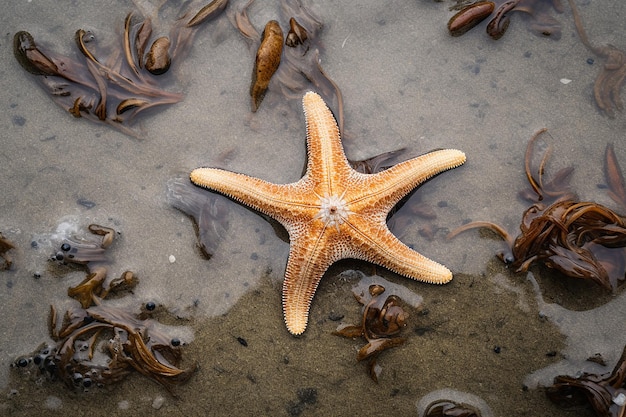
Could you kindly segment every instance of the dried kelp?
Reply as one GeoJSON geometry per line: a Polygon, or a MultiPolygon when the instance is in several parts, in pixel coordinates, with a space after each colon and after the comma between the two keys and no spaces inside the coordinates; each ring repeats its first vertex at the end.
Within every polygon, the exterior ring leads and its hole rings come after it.
{"type": "Polygon", "coordinates": [[[491,222],[471,222],[452,231],[447,238],[451,238],[466,230],[483,227],[493,230],[507,242],[508,251],[499,254],[500,258],[517,272],[525,272],[533,264],[539,262],[546,266],[557,270],[570,277],[588,279],[609,290],[615,290],[619,281],[624,279],[626,264],[624,249],[626,245],[626,219],[605,206],[592,202],[582,202],[564,186],[573,169],[562,169],[551,182],[544,182],[543,175],[549,152],[544,155],[536,177],[531,171],[531,161],[535,140],[547,129],[542,129],[531,138],[528,144],[525,160],[525,169],[527,178],[536,197],[536,202],[524,212],[519,234],[515,239],[501,227],[491,222]]]}
{"type": "Polygon", "coordinates": [[[387,349],[398,346],[404,343],[407,339],[397,336],[406,325],[408,314],[402,307],[400,298],[396,295],[385,294],[385,289],[382,285],[372,284],[368,289],[369,299],[364,294],[354,293],[356,299],[363,307],[362,319],[360,325],[348,325],[340,326],[333,334],[349,338],[363,337],[368,343],[357,352],[357,361],[368,360],[368,374],[377,383],[380,368],[377,364],[377,359],[381,352],[387,349]]]}
{"type": "Polygon", "coordinates": [[[593,408],[598,417],[622,417],[626,415],[626,347],[612,372],[599,375],[584,372],[580,375],[574,376],[561,375],[554,378],[554,384],[546,389],[546,394],[550,400],[562,407],[569,408],[587,405],[593,408]]]}
{"type": "Polygon", "coordinates": [[[67,239],[62,243],[59,251],[51,259],[65,263],[72,263],[86,266],[89,275],[80,283],[68,289],[68,295],[76,299],[81,306],[72,306],[61,315],[51,306],[48,321],[50,336],[55,344],[44,343],[33,354],[20,357],[14,361],[13,366],[28,374],[43,375],[51,380],[61,380],[69,387],[86,391],[92,387],[116,383],[135,370],[163,385],[171,391],[173,385],[187,380],[193,373],[193,369],[178,369],[182,354],[180,340],[167,335],[155,320],[136,313],[134,306],[127,308],[114,307],[106,303],[106,299],[114,294],[121,295],[132,291],[138,283],[137,275],[127,270],[119,278],[107,281],[107,268],[102,265],[107,259],[105,252],[116,235],[113,229],[91,224],[88,229],[94,234],[101,236],[101,243],[75,239],[67,239]]]}
{"type": "Polygon", "coordinates": [[[611,118],[615,117],[615,110],[621,111],[623,107],[621,96],[621,89],[626,79],[626,52],[611,45],[598,46],[592,45],[588,38],[576,6],[574,0],[568,0],[573,12],[576,29],[582,42],[587,49],[599,57],[605,59],[604,65],[594,84],[594,96],[597,106],[611,118]]]}
{"type": "Polygon", "coordinates": [[[172,24],[169,35],[152,39],[152,23],[150,17],[138,17],[132,12],[127,15],[121,40],[106,57],[104,51],[97,48],[95,33],[81,29],[76,30],[75,41],[80,57],[63,56],[37,44],[30,32],[20,31],[14,35],[14,55],[24,69],[35,76],[40,85],[48,92],[56,103],[77,118],[83,117],[95,122],[103,122],[131,136],[139,135],[129,127],[137,115],[154,107],[177,103],[183,99],[182,94],[169,92],[158,86],[160,80],[158,76],[168,71],[172,62],[180,61],[187,52],[200,24],[220,14],[228,4],[228,0],[215,0],[188,19],[189,12],[172,24]]]}

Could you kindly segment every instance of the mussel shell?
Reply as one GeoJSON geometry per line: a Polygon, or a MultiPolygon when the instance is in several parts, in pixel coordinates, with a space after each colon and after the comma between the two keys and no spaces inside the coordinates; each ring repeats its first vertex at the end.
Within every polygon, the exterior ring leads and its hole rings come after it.
{"type": "Polygon", "coordinates": [[[58,69],[55,63],[46,56],[38,49],[32,36],[28,31],[19,31],[14,36],[14,54],[17,60],[24,69],[29,72],[36,75],[58,75],[58,69]]]}
{"type": "Polygon", "coordinates": [[[160,37],[154,41],[146,57],[145,68],[154,75],[160,75],[168,71],[171,63],[171,59],[169,54],[169,50],[171,43],[168,37],[160,37]]]}
{"type": "Polygon", "coordinates": [[[448,22],[448,29],[451,36],[456,37],[461,36],[484,20],[494,12],[495,4],[490,1],[480,1],[467,6],[454,15],[448,22]]]}

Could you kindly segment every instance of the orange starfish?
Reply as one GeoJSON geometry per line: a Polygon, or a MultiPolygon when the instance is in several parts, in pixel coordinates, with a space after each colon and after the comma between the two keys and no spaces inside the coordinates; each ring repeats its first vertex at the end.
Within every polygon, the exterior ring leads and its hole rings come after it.
{"type": "Polygon", "coordinates": [[[361,174],[351,168],[342,148],[338,126],[331,112],[318,94],[309,92],[304,95],[303,104],[307,127],[308,164],[305,176],[295,183],[280,185],[244,175],[214,168],[197,168],[189,175],[194,184],[219,192],[276,219],[286,228],[290,237],[290,251],[282,292],[284,317],[288,330],[296,336],[306,329],[311,301],[322,276],[331,264],[343,258],[360,259],[383,266],[399,274],[421,281],[440,284],[450,281],[453,275],[447,268],[413,251],[392,234],[387,227],[386,218],[389,211],[410,191],[436,174],[463,164],[466,160],[464,152],[449,149],[435,151],[406,161],[376,174],[361,174]]]}

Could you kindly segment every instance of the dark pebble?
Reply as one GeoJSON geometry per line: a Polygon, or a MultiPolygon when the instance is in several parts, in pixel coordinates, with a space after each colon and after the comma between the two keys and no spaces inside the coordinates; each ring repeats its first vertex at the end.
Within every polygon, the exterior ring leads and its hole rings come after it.
{"type": "Polygon", "coordinates": [[[78,204],[83,206],[88,209],[90,209],[96,206],[96,203],[94,202],[83,198],[79,198],[77,201],[78,204]]]}
{"type": "Polygon", "coordinates": [[[328,316],[328,318],[332,321],[338,321],[344,318],[344,315],[333,311],[331,311],[328,316]]]}
{"type": "Polygon", "coordinates": [[[419,336],[422,336],[426,334],[428,332],[434,329],[428,326],[419,326],[421,327],[417,327],[414,329],[415,333],[419,336]]]}
{"type": "Polygon", "coordinates": [[[501,353],[501,347],[499,346],[495,346],[493,349],[493,351],[497,354],[501,353]]]}
{"type": "Polygon", "coordinates": [[[287,406],[287,412],[289,416],[299,416],[304,411],[305,405],[300,403],[292,403],[287,406]]]}
{"type": "Polygon", "coordinates": [[[23,117],[18,115],[14,115],[12,120],[15,125],[20,126],[24,126],[26,122],[26,119],[23,117]]]}
{"type": "Polygon", "coordinates": [[[589,58],[586,60],[587,64],[592,65],[593,65],[595,61],[594,59],[590,57],[591,58],[589,58]]]}
{"type": "Polygon", "coordinates": [[[153,302],[147,302],[145,306],[146,310],[151,311],[155,310],[156,306],[157,305],[153,302]]]}
{"type": "Polygon", "coordinates": [[[312,405],[316,403],[317,399],[317,390],[314,388],[301,388],[303,389],[299,389],[297,394],[300,402],[306,404],[312,405]]]}
{"type": "Polygon", "coordinates": [[[241,337],[237,337],[237,340],[242,346],[247,347],[248,345],[247,341],[243,338],[241,337]]]}

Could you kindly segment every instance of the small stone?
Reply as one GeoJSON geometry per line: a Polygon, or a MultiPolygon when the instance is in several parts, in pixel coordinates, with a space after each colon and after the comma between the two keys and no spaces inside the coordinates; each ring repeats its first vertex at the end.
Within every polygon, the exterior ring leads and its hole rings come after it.
{"type": "Polygon", "coordinates": [[[559,80],[561,81],[560,82],[565,85],[566,85],[573,81],[571,79],[563,78],[559,80]]]}
{"type": "Polygon", "coordinates": [[[329,320],[334,321],[338,321],[343,319],[345,315],[334,311],[331,311],[328,316],[329,320]]]}
{"type": "Polygon", "coordinates": [[[176,259],[174,255],[169,255],[169,262],[171,263],[175,263],[176,261],[176,259]]]}
{"type": "Polygon", "coordinates": [[[118,402],[118,409],[123,410],[128,410],[130,407],[129,401],[125,400],[123,400],[118,402]]]}
{"type": "Polygon", "coordinates": [[[22,116],[17,115],[13,116],[13,120],[14,125],[20,126],[24,126],[25,122],[26,124],[26,119],[22,116]]]}
{"type": "Polygon", "coordinates": [[[626,394],[622,393],[620,393],[615,397],[613,398],[613,402],[620,407],[626,404],[626,394]]]}
{"type": "Polygon", "coordinates": [[[61,408],[62,406],[62,402],[61,398],[54,396],[48,396],[45,401],[45,407],[48,409],[53,410],[57,410],[61,408]]]}
{"type": "Polygon", "coordinates": [[[160,396],[158,396],[153,400],[152,405],[153,408],[158,410],[159,409],[162,407],[165,401],[164,397],[160,396]]]}
{"type": "Polygon", "coordinates": [[[90,209],[96,206],[96,203],[92,201],[85,198],[80,198],[75,202],[80,205],[88,209],[90,209]]]}

